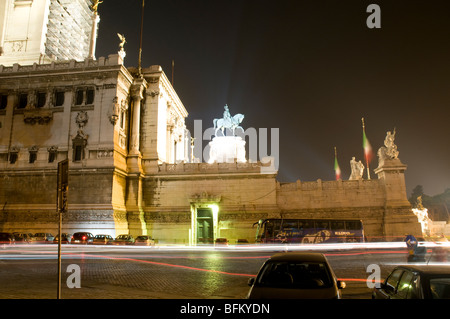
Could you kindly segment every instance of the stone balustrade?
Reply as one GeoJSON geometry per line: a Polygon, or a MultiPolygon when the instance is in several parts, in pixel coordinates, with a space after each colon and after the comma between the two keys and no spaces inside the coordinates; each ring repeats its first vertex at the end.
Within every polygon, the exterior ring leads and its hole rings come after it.
{"type": "Polygon", "coordinates": [[[109,66],[122,65],[123,61],[121,57],[117,54],[113,54],[108,56],[108,58],[102,57],[95,60],[87,58],[83,61],[78,61],[72,60],[60,62],[54,62],[47,64],[41,64],[35,63],[31,65],[25,65],[23,66],[17,63],[11,66],[0,65],[0,74],[14,73],[57,70],[76,69],[82,70],[86,68],[93,68],[98,67],[109,66]]]}
{"type": "Polygon", "coordinates": [[[158,166],[158,173],[161,174],[209,174],[232,173],[234,172],[239,173],[260,173],[262,168],[264,164],[259,162],[255,163],[242,163],[238,162],[230,163],[182,163],[172,164],[163,163],[158,166]]]}

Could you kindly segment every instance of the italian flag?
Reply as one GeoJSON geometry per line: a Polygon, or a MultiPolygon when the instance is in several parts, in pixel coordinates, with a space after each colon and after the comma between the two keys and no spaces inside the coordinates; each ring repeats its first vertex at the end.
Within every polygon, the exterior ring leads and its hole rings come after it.
{"type": "Polygon", "coordinates": [[[336,147],[335,150],[335,157],[334,168],[336,177],[336,181],[337,180],[341,179],[341,171],[338,163],[336,151],[336,147]]]}
{"type": "Polygon", "coordinates": [[[371,159],[372,161],[373,154],[371,145],[369,141],[366,136],[365,131],[364,129],[363,132],[363,144],[364,152],[366,163],[370,163],[371,159]]]}

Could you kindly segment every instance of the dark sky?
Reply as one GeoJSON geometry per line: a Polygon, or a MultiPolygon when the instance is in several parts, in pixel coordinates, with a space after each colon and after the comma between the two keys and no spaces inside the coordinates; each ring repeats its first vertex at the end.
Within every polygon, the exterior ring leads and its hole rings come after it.
{"type": "MultiPolygon", "coordinates": [[[[326,180],[334,180],[334,149],[336,145],[343,179],[349,179],[351,156],[363,161],[361,117],[365,118],[367,136],[375,152],[382,146],[387,132],[396,128],[396,141],[401,161],[408,166],[405,176],[408,196],[416,185],[422,185],[426,194],[435,195],[450,187],[450,111],[450,1],[378,0],[303,1],[229,0],[145,0],[142,66],[161,65],[168,78],[172,78],[171,60],[175,60],[174,87],[189,113],[186,123],[192,133],[194,120],[204,120],[203,128],[212,126],[212,119],[222,117],[224,104],[228,104],[232,115],[239,113],[245,114],[243,128],[280,128],[280,163],[278,180],[282,182],[326,180]],[[381,29],[369,29],[366,24],[367,5],[377,3],[381,9],[381,29]]],[[[96,57],[117,53],[119,41],[117,33],[125,34],[126,66],[137,66],[142,0],[105,0],[99,7],[100,21],[96,57]]],[[[373,170],[379,165],[376,156],[370,164],[372,178],[377,178],[373,170]]]]}

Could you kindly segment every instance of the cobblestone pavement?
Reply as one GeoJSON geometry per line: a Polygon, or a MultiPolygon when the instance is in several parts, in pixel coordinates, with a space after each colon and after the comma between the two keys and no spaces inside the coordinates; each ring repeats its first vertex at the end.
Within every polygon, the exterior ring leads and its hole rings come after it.
{"type": "MultiPolygon", "coordinates": [[[[84,251],[70,251],[73,255],[63,254],[62,265],[62,298],[67,299],[238,299],[245,298],[249,288],[247,284],[249,278],[257,273],[263,262],[274,253],[266,252],[231,253],[227,251],[169,252],[146,250],[139,251],[123,249],[118,252],[89,247],[84,251]],[[79,265],[81,272],[81,288],[68,288],[66,282],[71,273],[67,273],[67,267],[72,264],[79,265]]],[[[54,248],[45,248],[41,251],[34,250],[0,250],[0,299],[56,299],[57,287],[57,261],[54,248]]],[[[367,278],[366,268],[369,263],[388,263],[393,260],[393,256],[344,256],[331,254],[328,258],[339,278],[362,279],[367,278]]],[[[369,299],[371,291],[364,281],[353,281],[349,280],[343,292],[344,299],[369,299]]],[[[385,275],[392,267],[388,265],[384,269],[385,275]]]]}

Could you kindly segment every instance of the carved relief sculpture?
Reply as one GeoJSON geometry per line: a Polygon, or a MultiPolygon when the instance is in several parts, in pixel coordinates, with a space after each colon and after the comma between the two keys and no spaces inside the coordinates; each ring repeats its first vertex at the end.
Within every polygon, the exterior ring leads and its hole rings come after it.
{"type": "Polygon", "coordinates": [[[86,111],[79,111],[76,117],[76,122],[79,128],[79,132],[83,130],[84,127],[88,121],[88,115],[86,111]]]}
{"type": "Polygon", "coordinates": [[[112,107],[108,113],[109,113],[108,116],[110,121],[112,125],[114,125],[116,124],[119,117],[119,111],[120,107],[118,101],[118,97],[114,97],[113,101],[112,102],[112,107]]]}

